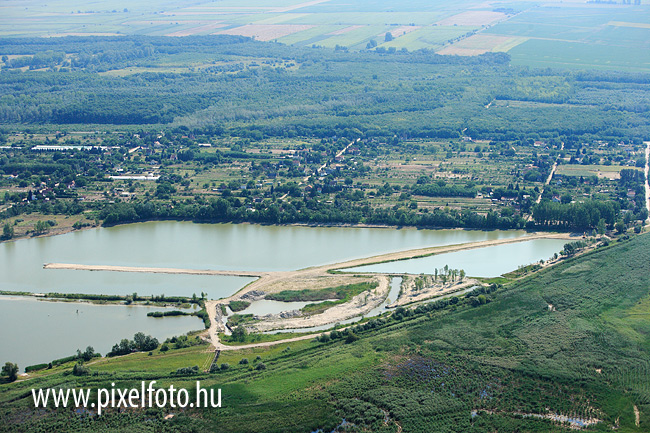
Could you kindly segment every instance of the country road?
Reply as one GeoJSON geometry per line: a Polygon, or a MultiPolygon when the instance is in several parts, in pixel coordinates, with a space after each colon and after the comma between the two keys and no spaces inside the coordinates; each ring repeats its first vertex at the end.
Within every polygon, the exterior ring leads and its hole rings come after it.
{"type": "Polygon", "coordinates": [[[650,182],[649,174],[650,168],[650,141],[646,141],[645,144],[646,145],[645,152],[645,206],[648,211],[648,223],[650,223],[650,184],[647,183],[650,182]]]}
{"type": "MultiPolygon", "coordinates": [[[[554,175],[558,165],[557,159],[554,163],[552,168],[544,184],[545,186],[550,184],[551,181],[554,175]]],[[[539,204],[541,200],[545,188],[542,188],[538,197],[536,200],[536,203],[539,204]]],[[[564,150],[564,143],[562,143],[561,146],[560,150],[564,150]]]]}

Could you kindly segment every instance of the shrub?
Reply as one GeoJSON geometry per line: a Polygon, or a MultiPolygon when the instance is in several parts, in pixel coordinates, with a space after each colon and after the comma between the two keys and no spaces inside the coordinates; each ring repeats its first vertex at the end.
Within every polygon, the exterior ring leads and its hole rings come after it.
{"type": "Polygon", "coordinates": [[[175,373],[172,374],[179,375],[194,375],[199,373],[199,368],[198,366],[194,366],[192,367],[185,367],[177,369],[175,373]]]}
{"type": "Polygon", "coordinates": [[[90,374],[90,370],[80,362],[79,362],[73,367],[72,374],[75,376],[81,376],[88,375],[90,374]]]}
{"type": "Polygon", "coordinates": [[[346,344],[350,344],[360,339],[359,338],[357,335],[350,331],[345,341],[346,344]]]}

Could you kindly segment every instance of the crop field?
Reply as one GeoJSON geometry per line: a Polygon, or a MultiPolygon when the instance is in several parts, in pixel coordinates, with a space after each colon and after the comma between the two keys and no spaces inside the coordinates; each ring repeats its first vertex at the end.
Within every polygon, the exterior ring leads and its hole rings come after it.
{"type": "Polygon", "coordinates": [[[395,40],[386,44],[384,48],[440,48],[445,41],[507,17],[504,13],[491,11],[491,7],[474,0],[458,3],[451,7],[444,2],[410,2],[406,5],[398,5],[385,1],[374,2],[360,1],[344,6],[329,0],[308,1],[286,0],[272,3],[252,0],[241,2],[199,2],[189,6],[170,1],[158,3],[147,1],[132,5],[128,2],[114,2],[107,4],[101,1],[88,3],[81,10],[68,0],[54,0],[45,5],[32,0],[22,2],[5,2],[4,12],[0,18],[0,36],[21,36],[108,35],[131,34],[161,36],[184,36],[220,33],[253,37],[259,40],[277,40],[285,44],[334,46],[339,45],[354,49],[365,49],[367,41],[374,39],[381,44],[386,32],[392,32],[395,40]],[[411,33],[418,33],[413,37],[405,38],[411,33]]]}
{"type": "Polygon", "coordinates": [[[451,40],[459,38],[473,30],[473,27],[467,26],[423,26],[409,33],[402,35],[398,32],[393,34],[394,40],[382,44],[379,46],[388,48],[393,47],[400,49],[405,48],[409,50],[414,50],[426,48],[431,49],[438,49],[450,43],[451,40]]]}
{"type": "Polygon", "coordinates": [[[519,64],[538,67],[556,67],[618,69],[633,71],[650,71],[650,16],[646,7],[638,6],[610,6],[586,5],[578,7],[574,6],[559,8],[544,7],[527,10],[505,22],[501,22],[486,30],[487,34],[528,38],[528,40],[508,50],[514,64],[519,64]]]}
{"type": "Polygon", "coordinates": [[[482,26],[494,23],[495,21],[504,20],[507,16],[501,12],[481,11],[467,11],[447,18],[437,22],[438,25],[447,26],[461,25],[472,26],[482,26]]]}
{"type": "Polygon", "coordinates": [[[612,166],[596,165],[591,166],[573,165],[563,165],[558,166],[556,173],[559,175],[574,176],[578,177],[579,176],[585,177],[590,176],[597,176],[598,178],[611,179],[620,179],[620,171],[623,169],[637,169],[633,167],[612,166]]]}
{"type": "Polygon", "coordinates": [[[265,41],[269,41],[288,35],[313,28],[309,25],[287,24],[248,24],[241,27],[220,31],[216,34],[226,34],[252,37],[258,40],[265,41]]]}
{"type": "Polygon", "coordinates": [[[527,40],[527,38],[502,36],[483,34],[478,34],[472,36],[452,45],[447,46],[438,52],[439,54],[460,55],[464,55],[469,56],[482,54],[486,52],[496,52],[501,51],[506,52],[527,40]]]}
{"type": "Polygon", "coordinates": [[[378,2],[358,1],[342,5],[332,0],[303,1],[297,0],[284,0],[271,4],[256,0],[212,2],[204,1],[188,5],[168,0],[159,3],[148,0],[133,5],[125,1],[107,3],[103,1],[87,3],[82,10],[69,0],[54,0],[45,5],[34,0],[4,2],[0,16],[0,37],[91,35],[105,36],[130,34],[158,36],[184,36],[217,34],[240,35],[263,41],[277,41],[284,44],[303,46],[343,47],[353,50],[369,49],[432,49],[442,54],[472,56],[490,52],[508,52],[512,57],[513,63],[537,67],[595,68],[635,71],[650,71],[650,14],[645,0],[639,5],[582,4],[577,2],[560,2],[537,6],[528,0],[501,7],[473,0],[450,4],[441,0],[432,2],[420,1],[396,4],[383,0],[378,2]],[[394,37],[384,38],[388,31],[394,37]]]}

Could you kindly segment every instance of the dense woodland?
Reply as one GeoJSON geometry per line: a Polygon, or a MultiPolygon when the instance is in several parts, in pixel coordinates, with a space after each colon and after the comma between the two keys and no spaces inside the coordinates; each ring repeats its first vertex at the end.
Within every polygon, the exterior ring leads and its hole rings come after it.
{"type": "Polygon", "coordinates": [[[354,132],[368,137],[383,136],[453,138],[463,134],[491,140],[513,140],[533,135],[550,139],[578,139],[584,136],[618,140],[640,140],[648,136],[648,123],[650,78],[646,75],[539,70],[511,67],[507,54],[497,53],[473,57],[441,56],[425,50],[384,54],[374,52],[352,53],[315,48],[295,48],[277,44],[256,42],[240,37],[218,36],[210,37],[164,38],[127,37],[111,38],[3,39],[0,43],[4,53],[12,55],[0,72],[0,122],[6,124],[172,124],[200,128],[223,128],[225,132],[251,138],[299,136],[328,137],[354,132]],[[187,68],[187,72],[145,72],[118,77],[99,73],[131,67],[159,66],[180,53],[211,61],[199,69],[187,68]],[[496,106],[486,110],[485,106],[495,99],[537,102],[514,109],[496,106]],[[240,65],[242,70],[229,72],[231,65],[240,65]]]}

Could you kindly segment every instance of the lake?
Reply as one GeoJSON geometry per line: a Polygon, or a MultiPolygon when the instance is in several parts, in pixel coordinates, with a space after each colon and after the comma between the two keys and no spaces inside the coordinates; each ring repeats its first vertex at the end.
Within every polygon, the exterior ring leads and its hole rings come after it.
{"type": "Polygon", "coordinates": [[[229,296],[250,282],[250,278],[219,276],[123,273],[106,271],[43,270],[43,263],[59,263],[200,269],[261,271],[291,270],[408,249],[519,237],[526,235],[524,231],[487,231],[320,227],[284,226],[267,226],[244,224],[201,224],[165,221],[134,224],[74,232],[58,236],[29,239],[0,243],[0,290],[23,291],[39,293],[58,292],[67,293],[115,294],[126,295],[135,292],[144,296],[156,294],[191,296],[205,291],[212,300],[229,296]]]}
{"type": "Polygon", "coordinates": [[[568,241],[564,239],[535,239],[533,240],[466,250],[400,261],[390,262],[347,269],[346,272],[370,272],[385,273],[434,274],[434,269],[442,269],[446,264],[452,269],[464,269],[468,276],[479,277],[495,277],[514,270],[519,266],[527,265],[551,258],[554,254],[559,252],[568,241]]]}
{"type": "Polygon", "coordinates": [[[2,297],[0,303],[0,325],[3,330],[0,347],[0,363],[10,361],[18,364],[22,372],[26,366],[47,362],[75,354],[77,349],[84,350],[89,345],[104,355],[123,338],[132,339],[136,331],[157,337],[161,343],[166,338],[205,328],[201,319],[191,316],[179,316],[160,318],[147,317],[148,312],[167,310],[157,307],[112,305],[97,305],[85,303],[54,302],[42,301],[33,298],[15,297],[2,297]]]}
{"type": "MultiPolygon", "coordinates": [[[[200,224],[164,221],[134,224],[80,231],[58,236],[29,239],[0,243],[0,290],[16,290],[40,293],[56,292],[67,293],[165,295],[189,296],[205,291],[212,300],[229,296],[250,282],[251,278],[219,276],[125,273],[103,271],[43,270],[43,263],[59,263],[225,270],[265,271],[292,270],[409,249],[527,236],[524,231],[487,231],[281,226],[266,226],[246,224],[200,224]]],[[[97,306],[88,304],[40,302],[34,299],[0,297],[0,326],[14,331],[0,336],[0,362],[18,362],[21,368],[72,354],[88,345],[103,353],[122,338],[131,338],[135,332],[142,331],[160,339],[202,328],[202,322],[193,316],[156,319],[146,317],[146,312],[157,310],[143,307],[97,306]]],[[[518,252],[499,255],[499,260],[511,271],[523,263],[518,252]]],[[[250,306],[259,313],[294,308],[273,303],[250,306]]],[[[491,261],[495,257],[489,252],[482,260],[491,261]]],[[[534,251],[536,244],[525,242],[534,251]]],[[[401,266],[408,262],[396,262],[401,266]]]]}

